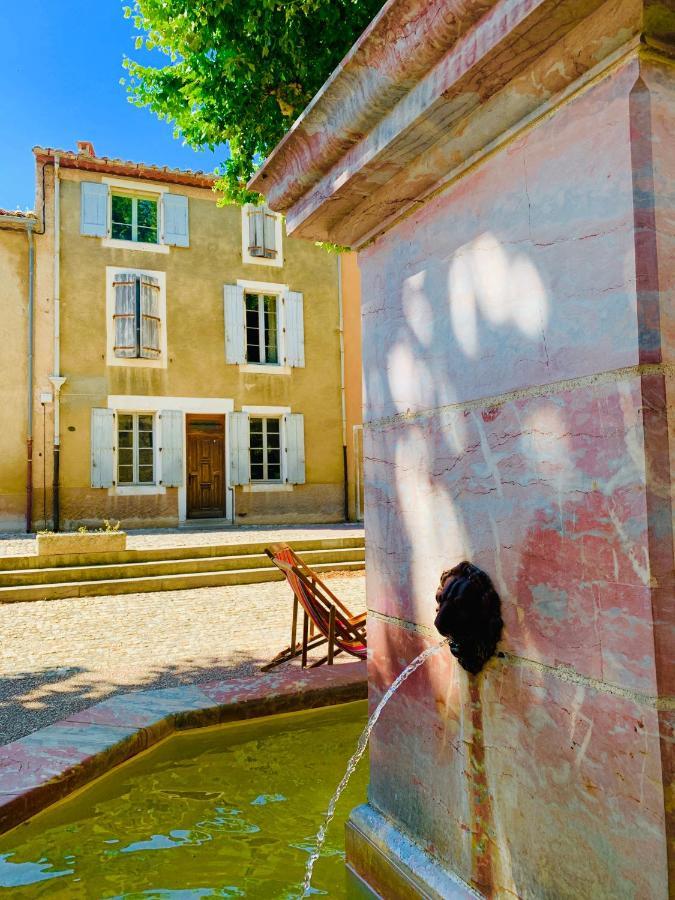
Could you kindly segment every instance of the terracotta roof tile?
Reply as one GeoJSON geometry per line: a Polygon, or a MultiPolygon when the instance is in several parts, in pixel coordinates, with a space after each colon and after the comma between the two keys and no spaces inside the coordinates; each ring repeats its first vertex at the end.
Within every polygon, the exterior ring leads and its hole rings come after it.
{"type": "Polygon", "coordinates": [[[3,208],[0,208],[0,216],[8,216],[24,218],[35,218],[36,216],[35,211],[19,210],[11,210],[3,208]]]}
{"type": "Polygon", "coordinates": [[[51,161],[57,153],[61,167],[113,174],[208,188],[212,188],[216,180],[216,174],[201,171],[185,170],[145,163],[106,157],[94,157],[85,153],[36,146],[32,150],[38,162],[51,161]]]}

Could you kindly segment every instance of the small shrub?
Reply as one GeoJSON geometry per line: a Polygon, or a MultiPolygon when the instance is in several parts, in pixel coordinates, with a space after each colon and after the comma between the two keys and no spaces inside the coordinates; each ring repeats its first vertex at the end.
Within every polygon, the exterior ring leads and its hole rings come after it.
{"type": "Polygon", "coordinates": [[[120,521],[118,520],[116,521],[105,519],[103,523],[103,527],[99,531],[106,533],[118,532],[120,529],[120,521]]]}

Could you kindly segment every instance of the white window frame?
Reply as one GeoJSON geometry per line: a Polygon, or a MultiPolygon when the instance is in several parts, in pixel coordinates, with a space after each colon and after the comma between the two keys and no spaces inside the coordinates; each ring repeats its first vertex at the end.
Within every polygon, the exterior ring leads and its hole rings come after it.
{"type": "Polygon", "coordinates": [[[114,451],[114,485],[117,493],[126,493],[135,494],[144,493],[153,494],[166,492],[157,490],[162,486],[158,484],[158,417],[156,412],[151,410],[115,410],[114,451]],[[138,437],[138,417],[142,415],[152,416],[153,452],[153,482],[141,482],[137,480],[138,472],[138,452],[140,448],[137,443],[132,443],[133,473],[135,481],[129,483],[119,484],[119,418],[120,414],[133,416],[133,434],[136,441],[138,437]],[[138,489],[147,489],[142,492],[138,489]]]}
{"type": "Polygon", "coordinates": [[[264,301],[264,296],[274,297],[276,304],[275,316],[276,326],[277,362],[268,362],[264,359],[256,363],[245,363],[246,366],[256,366],[265,369],[282,365],[280,361],[283,357],[282,346],[283,331],[281,324],[283,309],[282,297],[275,292],[269,292],[253,291],[249,289],[244,291],[244,336],[246,353],[248,349],[248,341],[246,315],[247,314],[246,301],[248,296],[256,296],[258,300],[258,319],[259,355],[265,357],[266,353],[266,342],[267,330],[265,322],[264,301]]]}
{"type": "MultiPolygon", "coordinates": [[[[244,297],[244,345],[246,349],[246,331],[245,298],[246,294],[260,294],[275,295],[277,299],[277,339],[278,355],[280,360],[285,359],[285,306],[282,300],[289,289],[285,284],[262,282],[243,279],[237,279],[237,285],[243,289],[244,297]]],[[[239,363],[240,372],[251,374],[292,375],[292,367],[281,363],[247,363],[239,363]]]]}
{"type": "Polygon", "coordinates": [[[286,456],[286,441],[284,416],[291,413],[291,407],[285,406],[242,406],[242,412],[249,413],[249,418],[278,418],[280,422],[281,482],[252,481],[238,488],[245,493],[282,492],[292,492],[296,486],[286,482],[287,473],[286,456]]]}
{"type": "Polygon", "coordinates": [[[108,223],[107,227],[109,236],[101,239],[102,246],[106,247],[137,250],[148,252],[168,254],[171,246],[163,243],[163,197],[166,192],[165,188],[149,183],[142,183],[120,179],[104,177],[101,182],[108,186],[107,216],[108,223]],[[157,205],[157,219],[158,243],[149,243],[112,238],[112,193],[126,194],[139,199],[156,199],[157,205]]]}
{"type": "Polygon", "coordinates": [[[283,439],[283,421],[282,417],[274,415],[249,415],[249,461],[250,471],[252,472],[253,464],[251,460],[251,456],[252,448],[250,444],[250,435],[251,421],[256,420],[262,422],[263,432],[263,444],[262,448],[263,452],[263,474],[269,466],[269,462],[267,458],[270,449],[267,445],[267,423],[273,421],[278,422],[279,444],[279,478],[275,479],[264,477],[260,479],[255,479],[250,474],[250,484],[281,484],[284,482],[283,471],[283,460],[284,456],[283,439]]]}
{"type": "Polygon", "coordinates": [[[122,266],[107,266],[105,275],[106,281],[106,365],[145,368],[167,368],[168,361],[167,346],[166,287],[166,273],[162,271],[139,269],[122,266]],[[115,356],[114,350],[115,334],[114,318],[115,310],[115,291],[113,283],[118,274],[146,275],[155,278],[159,283],[160,339],[160,357],[155,359],[135,358],[122,358],[115,356]]]}
{"type": "Polygon", "coordinates": [[[242,262],[246,264],[270,266],[279,268],[284,266],[283,243],[283,225],[281,213],[272,213],[275,217],[275,241],[277,253],[274,259],[252,256],[249,251],[249,211],[257,207],[253,204],[246,204],[241,207],[242,258],[242,262]]]}

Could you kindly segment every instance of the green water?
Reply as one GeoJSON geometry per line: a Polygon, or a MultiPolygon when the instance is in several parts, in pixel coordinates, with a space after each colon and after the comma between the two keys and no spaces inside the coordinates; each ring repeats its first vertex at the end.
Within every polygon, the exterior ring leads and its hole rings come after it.
{"type": "MultiPolygon", "coordinates": [[[[288,898],[300,896],[305,864],[326,808],[368,717],[364,701],[317,710],[256,720],[176,736],[0,838],[0,893],[15,898],[58,897],[72,898],[181,898],[223,897],[288,898]]],[[[368,767],[362,762],[344,794],[312,882],[318,894],[335,898],[345,897],[344,822],[351,808],[365,800],[368,767]]]]}

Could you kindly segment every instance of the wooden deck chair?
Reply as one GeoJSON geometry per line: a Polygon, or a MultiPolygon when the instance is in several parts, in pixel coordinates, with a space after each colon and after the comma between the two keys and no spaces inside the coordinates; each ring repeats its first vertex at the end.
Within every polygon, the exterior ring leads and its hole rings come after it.
{"type": "Polygon", "coordinates": [[[275,544],[264,551],[274,564],[284,573],[294,595],[290,645],[261,669],[266,671],[301,654],[302,668],[306,667],[308,651],[324,644],[328,644],[327,655],[309,666],[314,667],[327,663],[332,666],[334,657],[343,651],[363,660],[367,655],[366,630],[366,614],[353,615],[318,577],[314,571],[302,561],[287,544],[275,544]],[[297,642],[298,611],[300,606],[303,611],[302,642],[297,642]]]}

